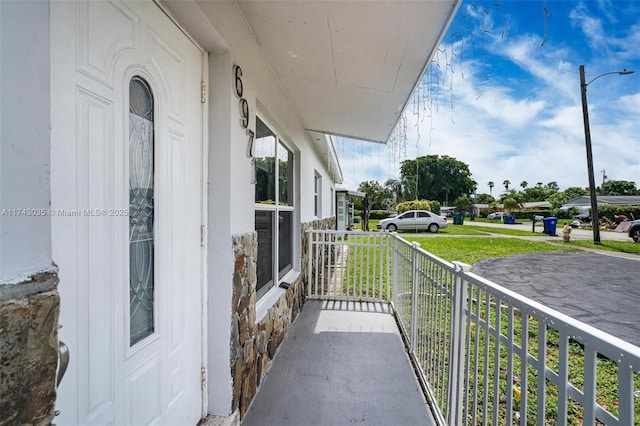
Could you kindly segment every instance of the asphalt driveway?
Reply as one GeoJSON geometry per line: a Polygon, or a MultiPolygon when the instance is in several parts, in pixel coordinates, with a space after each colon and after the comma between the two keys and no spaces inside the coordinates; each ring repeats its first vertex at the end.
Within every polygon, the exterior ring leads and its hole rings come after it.
{"type": "Polygon", "coordinates": [[[509,289],[640,347],[640,259],[622,258],[587,252],[554,252],[552,253],[539,253],[484,260],[473,265],[472,271],[477,274],[509,289]]]}

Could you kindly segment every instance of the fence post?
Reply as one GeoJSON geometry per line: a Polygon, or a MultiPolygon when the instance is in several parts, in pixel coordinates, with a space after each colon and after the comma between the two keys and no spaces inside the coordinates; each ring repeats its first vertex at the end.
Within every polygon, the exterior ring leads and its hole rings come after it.
{"type": "Polygon", "coordinates": [[[418,309],[418,290],[419,286],[418,267],[418,249],[421,244],[414,242],[412,244],[412,296],[411,319],[411,334],[410,339],[411,349],[415,354],[417,337],[417,321],[418,317],[417,313],[418,309]]]}
{"type": "MultiPolygon", "coordinates": [[[[397,238],[391,234],[386,237],[391,238],[392,242],[391,256],[392,268],[391,275],[392,273],[392,294],[391,296],[393,300],[394,307],[398,306],[397,296],[398,294],[397,286],[398,276],[397,270],[398,271],[397,243],[397,238]]],[[[392,301],[391,300],[388,296],[388,300],[392,301]]]]}
{"type": "Polygon", "coordinates": [[[470,266],[461,262],[453,262],[456,268],[453,289],[453,298],[451,312],[451,340],[450,345],[451,349],[450,358],[448,399],[449,403],[448,412],[448,417],[449,425],[453,426],[458,425],[465,424],[466,420],[462,418],[464,409],[463,403],[465,380],[465,355],[465,307],[467,303],[467,281],[463,275],[470,270],[470,266]]]}

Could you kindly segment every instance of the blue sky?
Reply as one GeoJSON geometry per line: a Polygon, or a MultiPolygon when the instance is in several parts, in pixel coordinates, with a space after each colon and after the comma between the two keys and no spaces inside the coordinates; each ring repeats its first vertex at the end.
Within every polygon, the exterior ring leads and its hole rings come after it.
{"type": "Polygon", "coordinates": [[[397,134],[385,145],[334,138],[344,177],[344,187],[355,190],[361,181],[397,178],[400,161],[425,155],[448,155],[468,164],[473,177],[478,183],[478,193],[489,193],[488,182],[495,181],[494,196],[504,191],[502,183],[507,178],[516,189],[523,180],[531,185],[556,181],[561,189],[573,186],[588,187],[584,131],[580,92],[579,65],[585,65],[587,82],[603,73],[627,69],[636,71],[633,75],[605,75],[588,86],[588,100],[596,182],[602,183],[602,169],[609,180],[631,180],[640,188],[640,1],[493,0],[464,2],[405,114],[406,137],[397,134]]]}

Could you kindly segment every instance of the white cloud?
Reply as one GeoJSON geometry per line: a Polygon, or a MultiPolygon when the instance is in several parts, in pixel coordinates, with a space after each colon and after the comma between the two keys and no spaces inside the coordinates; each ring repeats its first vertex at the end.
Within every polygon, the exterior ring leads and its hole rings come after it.
{"type": "Polygon", "coordinates": [[[578,26],[586,37],[589,44],[592,48],[600,48],[606,45],[603,25],[601,19],[596,18],[589,16],[586,6],[581,2],[569,15],[573,25],[578,26]]]}
{"type": "Polygon", "coordinates": [[[629,95],[625,95],[621,96],[620,101],[621,107],[625,109],[630,113],[640,113],[640,93],[629,95]]]}

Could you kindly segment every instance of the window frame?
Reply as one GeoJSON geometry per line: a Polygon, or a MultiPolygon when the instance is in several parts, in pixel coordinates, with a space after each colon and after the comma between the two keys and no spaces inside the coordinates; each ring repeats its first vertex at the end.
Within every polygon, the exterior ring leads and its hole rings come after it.
{"type": "MultiPolygon", "coordinates": [[[[256,299],[262,298],[280,283],[289,272],[294,269],[295,243],[295,236],[296,204],[295,200],[296,170],[295,165],[296,155],[290,144],[285,141],[281,133],[267,120],[257,113],[256,118],[256,127],[259,120],[273,135],[275,147],[275,156],[277,160],[282,146],[287,154],[287,166],[288,170],[287,179],[287,205],[281,205],[280,200],[280,174],[279,161],[274,161],[275,168],[274,173],[274,191],[275,199],[272,204],[268,203],[255,201],[256,196],[254,191],[254,227],[256,214],[260,212],[268,212],[272,213],[271,230],[271,255],[272,275],[270,280],[258,289],[256,284],[256,299]],[[288,212],[290,216],[290,228],[289,249],[290,257],[286,266],[280,270],[281,237],[280,239],[281,230],[279,226],[280,220],[280,212],[288,212]]],[[[256,143],[258,134],[256,130],[256,143]]],[[[260,250],[259,244],[257,250],[260,250]]]]}

